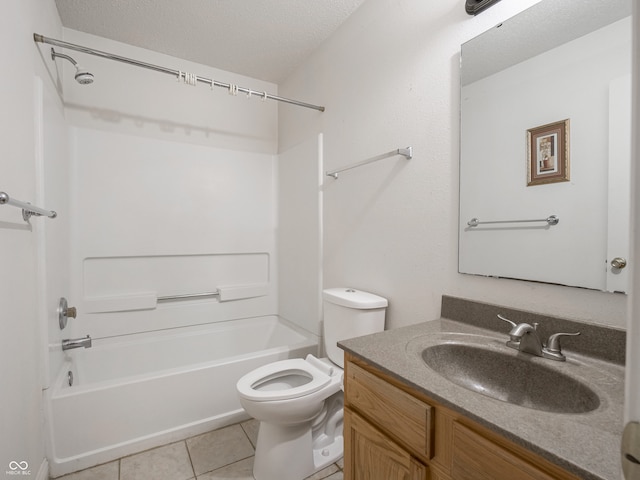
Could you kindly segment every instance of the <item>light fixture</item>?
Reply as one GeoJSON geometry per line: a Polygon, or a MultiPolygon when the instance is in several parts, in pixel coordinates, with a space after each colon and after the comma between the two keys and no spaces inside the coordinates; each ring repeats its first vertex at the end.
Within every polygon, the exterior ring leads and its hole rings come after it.
{"type": "Polygon", "coordinates": [[[470,15],[476,15],[499,1],[500,0],[465,0],[465,8],[466,12],[470,15]]]}

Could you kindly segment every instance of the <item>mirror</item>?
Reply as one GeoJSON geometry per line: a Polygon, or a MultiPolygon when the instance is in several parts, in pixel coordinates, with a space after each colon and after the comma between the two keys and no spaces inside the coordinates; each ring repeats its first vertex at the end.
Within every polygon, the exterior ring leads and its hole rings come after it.
{"type": "Polygon", "coordinates": [[[534,6],[464,44],[461,50],[461,106],[459,272],[471,274],[535,281],[616,292],[626,292],[629,272],[622,264],[629,254],[630,165],[631,151],[631,0],[543,0],[534,6]]]}

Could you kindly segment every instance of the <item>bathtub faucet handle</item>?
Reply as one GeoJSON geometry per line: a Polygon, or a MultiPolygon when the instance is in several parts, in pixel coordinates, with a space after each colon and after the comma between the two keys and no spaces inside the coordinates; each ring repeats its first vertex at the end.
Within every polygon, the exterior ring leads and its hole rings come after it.
{"type": "Polygon", "coordinates": [[[69,307],[66,298],[62,297],[59,302],[58,310],[59,326],[61,330],[66,327],[68,318],[73,318],[75,319],[77,315],[77,311],[75,307],[69,307]]]}

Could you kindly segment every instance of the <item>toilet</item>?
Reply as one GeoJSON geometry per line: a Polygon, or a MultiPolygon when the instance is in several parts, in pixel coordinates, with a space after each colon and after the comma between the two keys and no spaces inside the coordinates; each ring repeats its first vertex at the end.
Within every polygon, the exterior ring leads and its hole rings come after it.
{"type": "Polygon", "coordinates": [[[350,288],[331,288],[323,291],[323,336],[327,358],[317,358],[310,354],[304,359],[290,359],[276,362],[257,368],[244,376],[237,382],[237,392],[242,406],[248,414],[260,421],[258,437],[255,454],[253,474],[256,480],[301,480],[339,460],[343,453],[343,376],[344,360],[343,351],[335,345],[339,341],[384,330],[385,314],[388,301],[383,297],[350,288]]]}

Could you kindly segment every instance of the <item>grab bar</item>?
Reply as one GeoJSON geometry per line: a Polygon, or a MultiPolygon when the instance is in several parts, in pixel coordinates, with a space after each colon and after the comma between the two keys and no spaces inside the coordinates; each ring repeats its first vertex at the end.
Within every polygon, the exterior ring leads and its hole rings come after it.
{"type": "Polygon", "coordinates": [[[541,222],[545,222],[551,226],[559,224],[559,217],[555,215],[552,215],[544,219],[513,220],[489,221],[481,221],[477,218],[473,218],[466,224],[471,227],[475,227],[481,224],[491,224],[514,223],[541,222]]]}
{"type": "Polygon", "coordinates": [[[400,148],[368,159],[360,162],[331,171],[326,171],[326,176],[330,176],[334,178],[334,179],[338,179],[338,174],[341,172],[361,166],[377,161],[397,155],[401,155],[408,159],[412,159],[412,147],[411,146],[404,148],[400,148]]]}
{"type": "Polygon", "coordinates": [[[24,220],[28,221],[31,216],[46,216],[50,218],[54,218],[58,215],[55,211],[51,211],[38,207],[34,206],[29,203],[13,199],[5,192],[0,192],[0,205],[4,205],[4,204],[17,207],[22,209],[22,215],[24,220]]]}
{"type": "Polygon", "coordinates": [[[207,297],[216,296],[220,296],[220,292],[221,291],[217,290],[213,292],[209,292],[190,294],[186,294],[176,295],[157,297],[157,301],[165,301],[181,299],[194,298],[207,297]]]}

